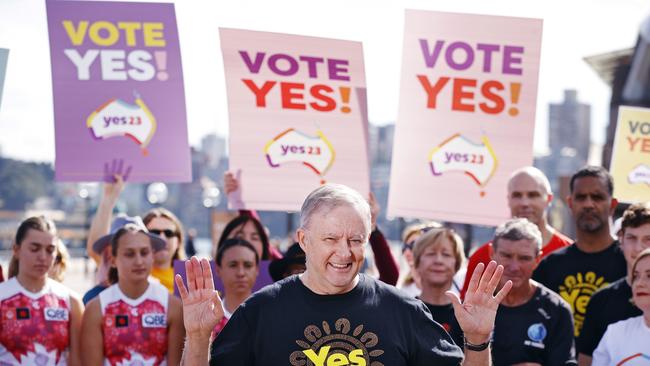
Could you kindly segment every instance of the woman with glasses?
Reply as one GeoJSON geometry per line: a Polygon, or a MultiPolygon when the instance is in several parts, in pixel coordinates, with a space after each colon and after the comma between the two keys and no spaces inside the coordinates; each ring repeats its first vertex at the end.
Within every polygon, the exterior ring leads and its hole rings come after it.
{"type": "Polygon", "coordinates": [[[166,245],[162,250],[156,252],[154,256],[154,263],[151,275],[155,278],[172,293],[174,288],[173,280],[174,276],[173,261],[186,259],[184,247],[184,233],[182,224],[172,212],[163,208],[156,208],[151,210],[144,216],[143,220],[149,232],[159,236],[165,241],[166,245]]]}
{"type": "Polygon", "coordinates": [[[436,228],[442,228],[441,224],[432,220],[431,222],[412,224],[405,228],[402,234],[402,239],[403,243],[402,248],[402,254],[408,268],[403,272],[403,276],[399,283],[398,287],[413,297],[417,297],[421,292],[419,276],[418,275],[414,268],[413,247],[415,242],[421,235],[429,230],[436,228]]]}
{"type": "Polygon", "coordinates": [[[460,346],[464,344],[462,330],[455,317],[451,299],[444,294],[450,289],[454,276],[459,270],[465,260],[463,240],[452,229],[442,228],[435,228],[423,233],[415,242],[413,248],[413,254],[414,268],[420,280],[421,292],[419,299],[423,301],[430,311],[434,320],[442,325],[451,336],[455,343],[460,346]]]}

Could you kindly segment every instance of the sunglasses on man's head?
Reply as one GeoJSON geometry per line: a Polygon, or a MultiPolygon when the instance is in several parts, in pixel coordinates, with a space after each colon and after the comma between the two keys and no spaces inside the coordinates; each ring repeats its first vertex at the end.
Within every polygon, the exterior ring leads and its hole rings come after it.
{"type": "Polygon", "coordinates": [[[178,232],[170,229],[160,230],[156,229],[152,229],[148,231],[151,233],[160,236],[164,235],[166,238],[170,238],[178,236],[178,232]]]}

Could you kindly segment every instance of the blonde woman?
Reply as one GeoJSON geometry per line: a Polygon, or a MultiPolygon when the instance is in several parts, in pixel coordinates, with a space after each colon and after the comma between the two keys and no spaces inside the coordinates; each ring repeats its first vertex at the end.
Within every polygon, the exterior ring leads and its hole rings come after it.
{"type": "Polygon", "coordinates": [[[463,346],[463,332],[455,316],[451,300],[445,293],[450,289],[454,276],[460,269],[465,260],[463,240],[452,229],[444,228],[436,228],[428,231],[420,236],[416,241],[413,248],[413,258],[415,272],[420,280],[421,290],[420,300],[424,302],[431,313],[434,320],[442,325],[457,345],[463,346]]]}
{"type": "Polygon", "coordinates": [[[419,296],[421,292],[420,281],[417,273],[414,269],[413,248],[415,241],[423,234],[432,229],[437,229],[443,227],[440,223],[433,221],[430,222],[414,224],[410,225],[403,230],[402,237],[402,254],[408,266],[401,279],[397,287],[414,297],[419,296]]]}

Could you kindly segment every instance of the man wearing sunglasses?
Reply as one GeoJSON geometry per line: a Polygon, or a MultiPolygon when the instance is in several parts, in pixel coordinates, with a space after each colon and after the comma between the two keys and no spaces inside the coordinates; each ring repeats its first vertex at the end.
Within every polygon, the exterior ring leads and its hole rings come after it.
{"type": "MultiPolygon", "coordinates": [[[[541,259],[556,250],[570,245],[573,241],[551,226],[547,219],[547,210],[553,200],[553,196],[549,181],[542,171],[532,166],[527,166],[513,172],[508,182],[507,202],[513,218],[525,218],[537,226],[542,235],[542,246],[541,259]]],[[[467,270],[468,274],[472,273],[478,263],[487,264],[490,260],[493,250],[491,241],[478,248],[469,258],[467,270]]],[[[464,297],[468,287],[470,277],[466,276],[460,297],[464,297]]]]}

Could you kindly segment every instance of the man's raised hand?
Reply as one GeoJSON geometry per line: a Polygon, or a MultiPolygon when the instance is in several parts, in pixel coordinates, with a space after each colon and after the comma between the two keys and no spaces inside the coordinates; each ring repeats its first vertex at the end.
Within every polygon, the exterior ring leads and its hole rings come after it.
{"type": "Polygon", "coordinates": [[[473,272],[465,298],[465,302],[461,303],[459,297],[454,293],[449,290],[446,294],[451,300],[453,305],[456,318],[464,333],[467,340],[471,343],[476,344],[480,344],[488,341],[494,326],[497,308],[506,296],[512,287],[512,282],[508,280],[505,284],[495,296],[494,294],[503,273],[503,266],[497,266],[496,262],[491,261],[483,273],[484,263],[479,263],[473,272]]]}
{"type": "Polygon", "coordinates": [[[214,286],[210,264],[206,258],[200,260],[195,256],[185,262],[186,275],[188,287],[186,288],[182,278],[178,273],[174,278],[182,300],[184,325],[188,338],[209,338],[213,329],[220,322],[224,315],[221,300],[214,286]]]}

